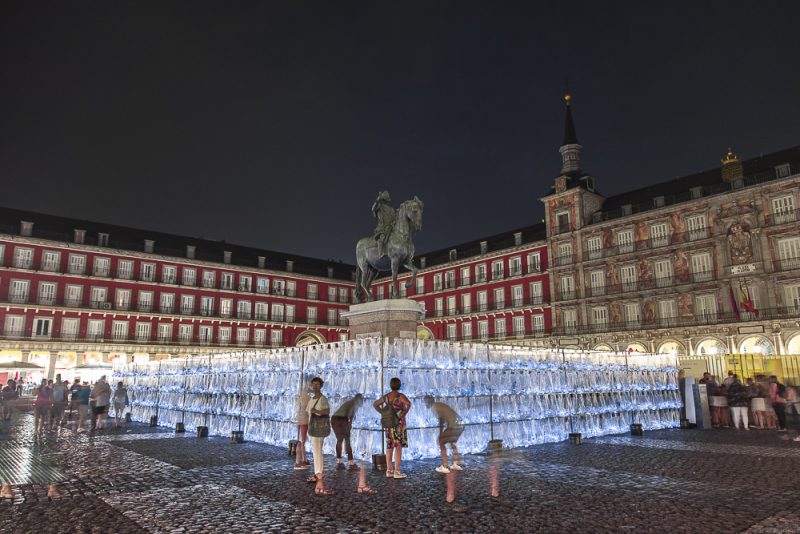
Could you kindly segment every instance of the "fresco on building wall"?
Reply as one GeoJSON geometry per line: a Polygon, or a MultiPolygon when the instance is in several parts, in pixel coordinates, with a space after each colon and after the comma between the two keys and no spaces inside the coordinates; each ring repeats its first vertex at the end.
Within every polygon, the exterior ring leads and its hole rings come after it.
{"type": "Polygon", "coordinates": [[[677,298],[678,308],[678,313],[680,317],[693,317],[693,305],[692,298],[691,294],[687,293],[679,293],[677,298]]]}
{"type": "Polygon", "coordinates": [[[689,282],[689,263],[686,254],[681,250],[677,250],[675,254],[673,268],[674,275],[676,279],[682,282],[689,282]]]}
{"type": "Polygon", "coordinates": [[[620,325],[622,321],[622,316],[620,303],[615,302],[611,304],[610,313],[610,318],[612,325],[620,325]]]}
{"type": "Polygon", "coordinates": [[[611,249],[614,243],[613,236],[611,229],[604,229],[602,233],[603,249],[611,249]]]}
{"type": "Polygon", "coordinates": [[[635,226],[635,241],[640,248],[645,247],[648,241],[648,230],[647,225],[643,222],[638,222],[635,226]]]}
{"type": "Polygon", "coordinates": [[[642,315],[643,319],[646,324],[652,324],[655,320],[655,303],[651,300],[645,300],[642,304],[642,315]]]}
{"type": "Polygon", "coordinates": [[[669,216],[670,238],[670,243],[680,243],[684,242],[685,226],[682,216],[679,212],[672,212],[669,216]]]}
{"type": "Polygon", "coordinates": [[[607,271],[608,283],[609,287],[616,287],[618,283],[618,277],[616,263],[615,261],[610,261],[607,266],[607,271]]]}
{"type": "Polygon", "coordinates": [[[652,282],[653,278],[652,272],[650,268],[650,263],[645,259],[641,259],[639,263],[639,276],[641,281],[647,283],[652,282]]]}

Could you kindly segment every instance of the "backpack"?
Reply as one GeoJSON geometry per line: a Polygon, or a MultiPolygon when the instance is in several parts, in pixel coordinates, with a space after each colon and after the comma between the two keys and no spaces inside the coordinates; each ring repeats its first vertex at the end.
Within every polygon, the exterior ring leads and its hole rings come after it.
{"type": "Polygon", "coordinates": [[[400,419],[392,405],[388,401],[387,396],[383,397],[384,402],[379,410],[381,414],[381,424],[383,429],[392,429],[397,427],[400,423],[400,419]]]}

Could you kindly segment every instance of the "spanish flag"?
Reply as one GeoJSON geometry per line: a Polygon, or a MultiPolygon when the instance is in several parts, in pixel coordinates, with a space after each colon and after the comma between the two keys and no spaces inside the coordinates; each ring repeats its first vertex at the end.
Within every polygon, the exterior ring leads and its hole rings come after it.
{"type": "Polygon", "coordinates": [[[757,317],[759,316],[759,311],[755,307],[750,294],[749,288],[743,288],[742,284],[739,284],[739,308],[743,310],[753,314],[757,317]]]}

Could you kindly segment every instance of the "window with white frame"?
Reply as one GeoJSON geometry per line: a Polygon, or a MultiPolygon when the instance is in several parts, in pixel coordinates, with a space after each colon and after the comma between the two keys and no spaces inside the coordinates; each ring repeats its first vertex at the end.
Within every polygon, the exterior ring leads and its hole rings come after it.
{"type": "Polygon", "coordinates": [[[27,303],[29,296],[30,280],[22,280],[12,279],[10,283],[9,296],[9,300],[13,303],[27,303]]]}
{"type": "Polygon", "coordinates": [[[213,327],[206,325],[200,325],[198,328],[198,342],[202,344],[208,344],[212,342],[213,338],[213,327]]]}
{"type": "Polygon", "coordinates": [[[233,300],[229,298],[221,298],[220,300],[219,315],[222,317],[231,317],[233,310],[233,300]]]}
{"type": "Polygon", "coordinates": [[[115,291],[115,295],[114,300],[115,309],[120,310],[126,310],[130,309],[132,293],[130,289],[117,288],[115,291]]]}
{"type": "Polygon", "coordinates": [[[327,321],[328,325],[336,325],[337,321],[337,310],[332,308],[331,308],[327,310],[327,321]]]}
{"type": "Polygon", "coordinates": [[[204,270],[202,274],[202,287],[207,288],[214,288],[216,284],[215,285],[216,279],[216,275],[215,271],[208,270],[204,270]]]}
{"type": "Polygon", "coordinates": [[[128,321],[116,321],[116,320],[112,322],[112,339],[117,340],[126,340],[128,336],[128,321]]]}
{"type": "Polygon", "coordinates": [[[505,340],[507,331],[506,328],[506,318],[496,318],[494,326],[495,328],[495,338],[499,340],[505,340]]]}
{"type": "Polygon", "coordinates": [[[182,284],[186,286],[196,286],[196,274],[197,272],[195,268],[184,267],[182,271],[182,284]]]}
{"type": "Polygon", "coordinates": [[[5,246],[4,244],[0,244],[0,266],[2,266],[4,261],[5,255],[5,246]]]}
{"type": "Polygon", "coordinates": [[[46,305],[55,305],[56,301],[57,288],[57,284],[52,282],[40,282],[39,285],[38,296],[38,300],[39,304],[46,305]]]}
{"type": "Polygon", "coordinates": [[[521,339],[525,337],[525,320],[523,316],[515,316],[512,321],[513,327],[513,331],[516,338],[521,339]]]}
{"type": "Polygon", "coordinates": [[[82,304],[82,293],[83,287],[80,285],[66,285],[65,288],[65,306],[72,307],[80,307],[82,304]]]}
{"type": "Polygon", "coordinates": [[[777,240],[777,248],[779,264],[778,266],[780,270],[786,270],[800,268],[800,237],[791,237],[777,240]]]}
{"type": "Polygon", "coordinates": [[[511,276],[522,275],[522,260],[521,256],[514,256],[509,259],[509,273],[511,276]]]}
{"type": "Polygon", "coordinates": [[[172,333],[173,325],[170,323],[158,323],[158,341],[164,342],[168,342],[172,340],[172,333]]]}
{"type": "Polygon", "coordinates": [[[568,300],[576,298],[574,276],[572,275],[565,276],[561,276],[559,279],[559,284],[560,294],[561,300],[568,300]]]}
{"type": "Polygon", "coordinates": [[[619,253],[628,253],[633,251],[635,246],[634,243],[634,235],[633,230],[624,230],[616,232],[616,239],[619,253]]]}
{"type": "Polygon", "coordinates": [[[328,289],[328,301],[331,302],[336,302],[338,293],[336,287],[330,286],[328,289]]]}
{"type": "Polygon", "coordinates": [[[156,274],[156,268],[155,264],[151,263],[140,263],[140,280],[145,281],[154,281],[156,274]]]}
{"type": "Polygon", "coordinates": [[[20,337],[24,335],[25,331],[25,315],[5,315],[4,335],[8,337],[20,337]]]}
{"type": "Polygon", "coordinates": [[[136,330],[135,334],[136,340],[141,341],[149,341],[151,334],[151,322],[136,322],[136,330]]]}
{"type": "Polygon", "coordinates": [[[102,339],[105,335],[105,319],[89,319],[87,325],[87,336],[89,340],[95,340],[102,339]]]}
{"type": "Polygon", "coordinates": [[[424,293],[424,276],[418,276],[416,280],[416,295],[420,295],[424,293]]]}
{"type": "Polygon", "coordinates": [[[703,321],[713,321],[716,319],[717,309],[716,295],[703,295],[695,297],[695,317],[703,321]]]}
{"type": "Polygon", "coordinates": [[[494,305],[495,309],[501,309],[505,308],[505,291],[503,287],[493,289],[493,297],[494,305]]]}
{"type": "Polygon", "coordinates": [[[471,294],[467,293],[463,293],[461,296],[461,307],[462,313],[471,313],[472,309],[471,304],[471,294]]]}
{"type": "Polygon", "coordinates": [[[462,340],[466,341],[470,341],[472,338],[472,321],[466,321],[461,323],[462,336],[462,340]]]}
{"type": "Polygon", "coordinates": [[[181,295],[181,310],[180,310],[182,314],[190,314],[194,313],[195,307],[195,300],[194,295],[181,295]]]}
{"type": "Polygon", "coordinates": [[[592,324],[596,326],[602,327],[608,325],[608,308],[605,306],[598,307],[592,307],[592,324]]]}
{"type": "Polygon", "coordinates": [[[543,333],[545,330],[544,316],[541,314],[531,315],[532,321],[532,332],[536,334],[543,333]]]}
{"type": "Polygon", "coordinates": [[[448,323],[447,326],[447,336],[450,341],[455,341],[458,339],[457,334],[457,324],[455,323],[448,323]]]}
{"type": "Polygon", "coordinates": [[[262,320],[268,320],[268,304],[265,302],[256,302],[255,307],[255,319],[262,320]]]}
{"type": "Polygon", "coordinates": [[[376,287],[376,297],[379,301],[380,300],[384,299],[385,291],[383,284],[376,287]]]}
{"type": "Polygon", "coordinates": [[[435,304],[435,317],[439,317],[443,316],[443,299],[441,298],[436,298],[434,302],[435,304]]]}
{"type": "Polygon", "coordinates": [[[486,311],[488,308],[488,291],[481,291],[477,293],[478,311],[486,311]]]}
{"type": "Polygon", "coordinates": [[[134,264],[132,260],[118,260],[117,265],[117,278],[122,279],[133,279],[133,268],[134,264]]]}
{"type": "Polygon", "coordinates": [[[75,318],[62,318],[61,323],[61,338],[67,340],[73,340],[77,339],[78,335],[79,327],[79,319],[75,318]]]}
{"type": "Polygon", "coordinates": [[[163,265],[162,268],[162,283],[169,284],[177,284],[177,267],[172,265],[163,265]]]}
{"type": "Polygon", "coordinates": [[[653,264],[653,268],[656,286],[659,287],[665,287],[673,285],[673,271],[672,262],[668,259],[661,259],[655,261],[653,264]]]}
{"type": "Polygon", "coordinates": [[[51,336],[53,319],[52,317],[35,317],[34,320],[32,332],[32,336],[36,338],[48,338],[51,336]]]}
{"type": "Polygon", "coordinates": [[[711,260],[711,254],[707,252],[696,254],[691,254],[691,262],[693,278],[694,282],[701,282],[708,281],[713,279],[711,260]]]}
{"type": "Polygon", "coordinates": [[[179,324],[179,341],[184,343],[188,343],[192,341],[193,337],[193,324],[179,324]]]}
{"type": "Polygon", "coordinates": [[[516,285],[511,287],[511,292],[512,306],[517,307],[524,305],[524,290],[522,285],[516,285]]]}
{"type": "Polygon", "coordinates": [[[631,303],[625,303],[623,307],[624,311],[625,318],[625,322],[627,327],[636,327],[640,325],[641,321],[641,317],[640,306],[638,302],[633,302],[631,303]]]}
{"type": "MultiPolygon", "coordinates": [[[[292,297],[296,296],[296,282],[291,280],[290,280],[285,283],[285,288],[286,296],[292,297]]],[[[347,291],[346,288],[345,291],[347,291]]]]}
{"type": "Polygon", "coordinates": [[[600,296],[605,294],[605,274],[606,274],[604,270],[595,270],[589,272],[589,279],[591,292],[591,296],[600,296]]]}
{"type": "Polygon", "coordinates": [[[478,336],[480,340],[484,342],[488,340],[489,336],[489,327],[488,320],[479,320],[478,323],[478,336]]]}
{"type": "Polygon", "coordinates": [[[789,222],[794,222],[796,218],[794,199],[793,195],[789,194],[771,199],[772,213],[773,224],[781,224],[789,222]]]}
{"type": "Polygon", "coordinates": [[[574,309],[566,309],[562,311],[562,322],[565,332],[574,332],[577,327],[577,311],[574,309]]]}
{"type": "Polygon", "coordinates": [[[318,298],[318,288],[317,284],[309,283],[307,285],[307,298],[310,300],[317,300],[318,298]]]}
{"type": "Polygon", "coordinates": [[[689,241],[704,239],[708,236],[707,219],[705,213],[686,217],[687,236],[689,241]]]}
{"type": "Polygon", "coordinates": [[[543,285],[541,281],[533,282],[529,284],[531,303],[533,305],[538,305],[543,304],[544,300],[543,295],[543,285]]]}
{"type": "Polygon", "coordinates": [[[226,345],[231,343],[231,335],[232,329],[229,325],[224,327],[220,326],[218,329],[218,343],[221,345],[226,345]]]}
{"type": "Polygon", "coordinates": [[[443,287],[442,282],[442,275],[441,273],[437,273],[433,275],[433,291],[438,291],[442,290],[443,287]]]}
{"type": "Polygon", "coordinates": [[[263,346],[266,341],[266,330],[264,329],[258,328],[254,330],[254,344],[258,346],[263,346]]]}
{"type": "Polygon", "coordinates": [[[69,254],[68,261],[68,272],[71,274],[85,274],[86,264],[86,256],[77,254],[69,254]]]}
{"type": "Polygon", "coordinates": [[[456,287],[456,285],[455,278],[456,280],[455,271],[450,270],[452,271],[449,271],[445,272],[445,288],[447,289],[451,289],[456,287]]]}
{"type": "Polygon", "coordinates": [[[295,312],[296,308],[295,305],[289,304],[288,303],[285,307],[285,322],[292,323],[296,322],[295,321],[295,312]]]}
{"type": "Polygon", "coordinates": [[[42,255],[41,270],[49,272],[55,272],[59,271],[60,267],[60,260],[61,256],[60,252],[56,251],[43,251],[42,255]]]}
{"type": "Polygon", "coordinates": [[[504,264],[503,260],[497,260],[492,262],[492,280],[499,280],[504,278],[504,264]]]}
{"type": "Polygon", "coordinates": [[[557,258],[556,260],[558,265],[563,265],[567,264],[572,263],[573,259],[573,250],[571,242],[564,242],[558,244],[557,249],[557,258]]]}
{"type": "MultiPolygon", "coordinates": [[[[111,306],[106,306],[108,298],[108,288],[102,287],[92,286],[90,292],[90,303],[91,307],[96,308],[105,308],[111,306]]],[[[127,298],[130,299],[130,296],[127,298]]]]}
{"type": "Polygon", "coordinates": [[[536,273],[541,272],[541,257],[539,252],[536,252],[527,254],[527,273],[536,273]]]}
{"type": "Polygon", "coordinates": [[[601,236],[592,236],[587,239],[587,251],[588,259],[597,259],[602,257],[602,251],[603,245],[601,236]]]}
{"type": "Polygon", "coordinates": [[[656,223],[650,225],[649,229],[650,247],[659,247],[669,245],[669,231],[667,223],[656,223]]]}
{"type": "Polygon", "coordinates": [[[31,248],[27,248],[16,246],[14,250],[13,261],[13,267],[23,269],[31,269],[33,265],[33,258],[34,250],[31,248]]]}
{"type": "Polygon", "coordinates": [[[788,311],[792,313],[800,313],[800,284],[792,284],[784,286],[784,303],[788,311]]]}
{"type": "Polygon", "coordinates": [[[460,286],[469,286],[471,282],[471,271],[470,267],[464,267],[460,269],[460,286]]]}
{"type": "Polygon", "coordinates": [[[138,310],[144,312],[149,312],[153,310],[153,301],[154,293],[151,291],[139,291],[138,298],[138,310]]]}
{"type": "Polygon", "coordinates": [[[306,315],[307,319],[307,323],[312,325],[317,323],[317,308],[315,307],[309,307],[308,306],[306,315]]]}
{"type": "Polygon", "coordinates": [[[256,283],[256,292],[264,294],[269,292],[269,278],[259,277],[256,283]]]}
{"type": "Polygon", "coordinates": [[[791,163],[785,163],[775,167],[776,175],[777,179],[785,178],[791,175],[791,163]]]}
{"type": "Polygon", "coordinates": [[[109,237],[110,237],[108,233],[98,233],[98,246],[103,247],[108,247],[109,243],[109,237]]]}
{"type": "Polygon", "coordinates": [[[636,291],[638,287],[638,277],[637,266],[634,264],[622,265],[619,270],[620,276],[620,280],[622,287],[622,291],[636,291]]]}
{"type": "Polygon", "coordinates": [[[163,313],[174,313],[175,309],[175,293],[160,293],[160,311],[163,313]]]}
{"type": "Polygon", "coordinates": [[[236,334],[237,338],[236,340],[237,344],[243,345],[247,345],[249,342],[249,328],[245,327],[239,327],[236,334]]]}
{"type": "Polygon", "coordinates": [[[405,283],[400,283],[399,286],[399,293],[401,297],[406,297],[407,293],[407,289],[405,283]]]}
{"type": "Polygon", "coordinates": [[[284,321],[285,317],[285,309],[283,304],[272,303],[271,308],[271,321],[284,321]]]}
{"type": "Polygon", "coordinates": [[[249,319],[251,318],[252,304],[250,301],[240,300],[237,303],[237,318],[249,319]]]}
{"type": "Polygon", "coordinates": [[[456,299],[456,295],[452,295],[447,297],[447,314],[450,316],[455,315],[457,312],[456,299]]]}
{"type": "Polygon", "coordinates": [[[111,263],[110,258],[104,257],[98,257],[94,257],[94,262],[93,275],[98,276],[105,277],[110,275],[110,267],[111,263]]]}
{"type": "Polygon", "coordinates": [[[239,278],[238,288],[240,292],[241,291],[250,292],[252,289],[252,277],[250,276],[240,275],[239,278]]]}
{"type": "Polygon", "coordinates": [[[283,342],[283,330],[274,329],[270,331],[270,341],[272,346],[281,346],[283,342]]]}
{"type": "Polygon", "coordinates": [[[350,292],[349,292],[348,288],[339,288],[339,302],[341,303],[345,303],[349,302],[349,296],[350,292]]]}
{"type": "Polygon", "coordinates": [[[557,231],[560,233],[567,232],[571,230],[570,219],[570,215],[568,211],[564,211],[556,214],[557,221],[558,227],[557,231]]]}
{"type": "Polygon", "coordinates": [[[475,266],[475,275],[476,283],[482,283],[487,281],[487,277],[486,264],[480,263],[475,266]]]}
{"type": "Polygon", "coordinates": [[[220,288],[228,290],[234,289],[234,277],[233,273],[222,272],[220,277],[221,281],[220,288]]]}

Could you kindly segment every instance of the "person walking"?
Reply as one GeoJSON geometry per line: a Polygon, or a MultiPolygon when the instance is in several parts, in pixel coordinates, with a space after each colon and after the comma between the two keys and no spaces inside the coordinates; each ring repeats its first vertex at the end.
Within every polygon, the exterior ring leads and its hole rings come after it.
{"type": "Polygon", "coordinates": [[[337,469],[345,469],[342,457],[342,448],[343,442],[348,458],[348,465],[350,470],[357,470],[358,466],[354,463],[352,447],[350,440],[352,425],[356,410],[358,409],[363,401],[363,396],[359,393],[352,398],[345,402],[336,410],[331,418],[331,424],[336,440],[337,469]]]}
{"type": "Polygon", "coordinates": [[[51,407],[51,392],[46,379],[42,379],[40,386],[36,392],[36,398],[34,402],[35,420],[35,432],[38,432],[45,427],[51,407]]]}
{"type": "Polygon", "coordinates": [[[77,415],[78,409],[80,392],[82,388],[80,378],[76,376],[70,389],[70,398],[68,419],[71,419],[73,412],[77,415]]]}
{"type": "Polygon", "coordinates": [[[330,433],[329,413],[330,409],[328,401],[321,391],[324,383],[321,378],[316,377],[311,380],[313,397],[308,403],[309,426],[314,464],[314,475],[307,480],[316,483],[315,490],[316,495],[330,495],[334,493],[333,489],[325,488],[324,481],[324,468],[323,445],[325,437],[330,433]]]}
{"type": "Polygon", "coordinates": [[[121,418],[124,418],[124,412],[129,404],[129,400],[127,390],[122,381],[119,381],[113,395],[113,402],[115,413],[115,427],[120,429],[121,423],[121,418]]]}
{"type": "Polygon", "coordinates": [[[786,387],[778,381],[776,375],[771,375],[769,378],[769,395],[774,410],[778,420],[778,432],[787,432],[786,423],[786,415],[785,410],[787,401],[786,396],[786,387]]]}
{"type": "Polygon", "coordinates": [[[734,428],[738,431],[740,422],[742,423],[745,430],[750,430],[748,414],[750,399],[748,391],[746,387],[742,385],[737,375],[734,374],[731,382],[727,389],[728,404],[731,412],[734,428]]]}
{"type": "Polygon", "coordinates": [[[9,378],[7,382],[0,392],[0,420],[9,421],[12,417],[12,411],[16,402],[17,396],[17,386],[15,380],[9,378]]]}
{"type": "Polygon", "coordinates": [[[67,384],[61,380],[61,375],[57,373],[55,382],[52,387],[52,402],[50,426],[61,423],[63,418],[67,402],[68,391],[67,384]]]}
{"type": "Polygon", "coordinates": [[[309,402],[309,387],[304,381],[300,391],[297,396],[296,403],[296,412],[298,431],[298,440],[295,453],[296,459],[294,469],[299,470],[307,469],[309,465],[306,454],[306,444],[308,432],[309,422],[308,406],[309,402]]]}
{"type": "Polygon", "coordinates": [[[90,417],[89,404],[91,393],[91,389],[87,381],[84,381],[78,392],[78,402],[77,406],[78,410],[78,420],[76,426],[77,432],[84,432],[84,421],[90,417]]]}
{"type": "Polygon", "coordinates": [[[90,396],[94,401],[93,419],[94,425],[94,429],[103,430],[104,428],[111,397],[111,389],[109,385],[106,381],[106,377],[104,374],[95,384],[94,388],[91,392],[90,396]]]}
{"type": "Polygon", "coordinates": [[[434,411],[439,421],[439,435],[438,439],[442,461],[441,465],[434,470],[439,473],[446,474],[453,470],[460,471],[464,469],[459,465],[460,457],[456,443],[460,436],[463,432],[464,428],[460,421],[458,414],[449,405],[439,402],[435,402],[433,397],[427,396],[425,401],[429,408],[434,411]],[[453,464],[449,465],[446,444],[450,444],[453,455],[453,464]]]}
{"type": "Polygon", "coordinates": [[[396,414],[398,423],[392,427],[386,428],[386,448],[388,448],[386,477],[398,479],[406,478],[406,474],[401,471],[402,449],[408,447],[408,442],[406,426],[406,416],[412,406],[410,401],[400,390],[402,385],[399,378],[395,377],[390,380],[391,391],[375,401],[373,405],[376,410],[384,414],[380,407],[386,404],[396,414]],[[392,469],[392,455],[394,455],[394,469],[392,469]]]}

